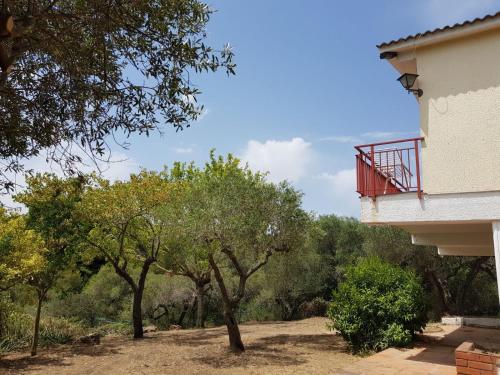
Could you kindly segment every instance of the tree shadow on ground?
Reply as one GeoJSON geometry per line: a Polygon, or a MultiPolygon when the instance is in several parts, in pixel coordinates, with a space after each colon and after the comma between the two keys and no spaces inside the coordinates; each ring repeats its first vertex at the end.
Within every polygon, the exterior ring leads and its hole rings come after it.
{"type": "Polygon", "coordinates": [[[198,330],[190,332],[182,331],[177,331],[181,334],[176,334],[166,335],[161,337],[161,342],[167,344],[171,344],[183,346],[189,346],[196,347],[209,345],[217,343],[217,339],[221,337],[227,336],[226,330],[198,330]]]}
{"type": "Polygon", "coordinates": [[[307,355],[311,353],[303,350],[308,349],[323,352],[349,353],[348,348],[344,341],[339,337],[331,334],[298,335],[288,334],[278,334],[280,335],[269,336],[258,338],[249,343],[246,347],[245,352],[238,354],[233,353],[226,349],[214,352],[210,351],[199,357],[192,360],[216,368],[222,368],[241,367],[246,368],[272,366],[296,366],[304,364],[308,362],[307,355]]]}
{"type": "Polygon", "coordinates": [[[306,359],[302,358],[304,353],[293,352],[288,350],[269,347],[261,348],[256,348],[251,345],[248,345],[245,352],[241,353],[234,353],[226,349],[211,351],[199,357],[193,358],[192,360],[211,367],[219,369],[224,369],[236,367],[241,367],[245,368],[252,367],[261,368],[269,365],[276,366],[295,366],[307,363],[306,359]]]}
{"type": "Polygon", "coordinates": [[[4,369],[13,370],[24,370],[33,369],[38,367],[51,366],[71,366],[71,364],[65,362],[65,359],[76,355],[81,356],[89,356],[94,357],[114,355],[120,353],[119,347],[121,343],[108,343],[104,345],[84,345],[74,344],[55,348],[39,349],[39,355],[31,357],[29,353],[16,354],[0,357],[0,370],[4,369]]]}
{"type": "Polygon", "coordinates": [[[341,337],[333,334],[294,335],[284,334],[279,334],[281,335],[269,336],[260,338],[251,346],[256,348],[274,345],[289,345],[293,346],[306,347],[313,350],[322,351],[332,351],[349,354],[349,347],[341,337]]]}

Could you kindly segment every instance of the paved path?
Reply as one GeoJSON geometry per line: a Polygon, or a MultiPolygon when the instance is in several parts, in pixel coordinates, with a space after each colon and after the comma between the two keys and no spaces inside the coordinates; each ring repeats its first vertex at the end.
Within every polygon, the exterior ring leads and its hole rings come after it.
{"type": "Polygon", "coordinates": [[[338,375],[424,375],[456,375],[456,370],[454,360],[454,348],[448,346],[432,344],[420,344],[411,349],[388,349],[367,358],[361,360],[347,367],[336,373],[338,375]]]}
{"type": "Polygon", "coordinates": [[[450,326],[438,326],[441,331],[422,335],[419,342],[412,349],[388,349],[349,365],[336,372],[337,375],[452,375],[456,374],[454,352],[456,347],[465,341],[471,341],[485,347],[500,348],[500,330],[483,328],[450,326]]]}

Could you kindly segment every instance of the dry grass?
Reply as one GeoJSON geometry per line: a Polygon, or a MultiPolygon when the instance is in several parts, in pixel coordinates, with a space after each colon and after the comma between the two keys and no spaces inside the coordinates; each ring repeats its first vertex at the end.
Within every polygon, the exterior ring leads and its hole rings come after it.
{"type": "Polygon", "coordinates": [[[146,339],[135,341],[122,337],[105,337],[100,345],[87,347],[73,345],[44,350],[40,350],[39,356],[31,359],[27,353],[10,355],[0,358],[0,374],[27,374],[32,375],[51,374],[98,374],[117,375],[140,374],[314,374],[331,374],[333,370],[343,367],[358,359],[350,354],[344,341],[326,329],[327,320],[322,318],[314,318],[293,322],[277,322],[246,324],[241,326],[242,336],[247,349],[244,353],[237,355],[228,352],[225,327],[202,330],[189,330],[151,333],[146,339]]]}

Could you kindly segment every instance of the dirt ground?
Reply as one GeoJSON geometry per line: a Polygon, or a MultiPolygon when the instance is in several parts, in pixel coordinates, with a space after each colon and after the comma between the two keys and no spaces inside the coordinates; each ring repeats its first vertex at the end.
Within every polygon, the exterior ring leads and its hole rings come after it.
{"type": "Polygon", "coordinates": [[[238,356],[227,351],[227,337],[225,327],[214,328],[203,330],[187,330],[149,333],[145,339],[136,341],[122,337],[105,337],[99,346],[63,346],[51,349],[40,349],[38,356],[31,358],[28,353],[18,353],[0,357],[0,374],[27,374],[31,375],[60,374],[68,375],[81,374],[109,375],[154,374],[330,374],[336,369],[344,367],[360,359],[348,353],[345,342],[326,328],[327,319],[321,318],[313,318],[292,322],[273,322],[241,325],[242,337],[247,350],[238,356]]]}

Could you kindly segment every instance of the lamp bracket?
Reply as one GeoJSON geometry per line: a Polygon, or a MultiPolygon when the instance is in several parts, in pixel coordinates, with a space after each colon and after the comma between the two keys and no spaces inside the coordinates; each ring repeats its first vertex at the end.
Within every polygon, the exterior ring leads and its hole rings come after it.
{"type": "Polygon", "coordinates": [[[410,92],[414,94],[418,97],[421,97],[423,94],[423,90],[421,89],[407,89],[408,93],[410,93],[410,92]]]}

